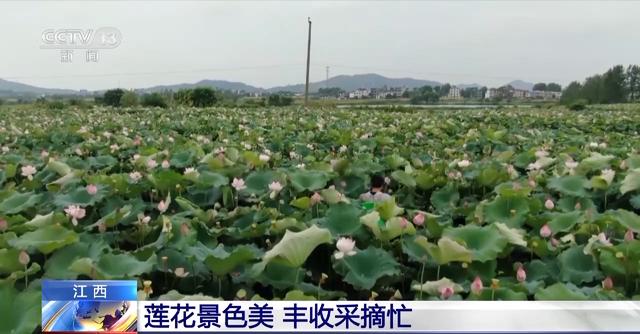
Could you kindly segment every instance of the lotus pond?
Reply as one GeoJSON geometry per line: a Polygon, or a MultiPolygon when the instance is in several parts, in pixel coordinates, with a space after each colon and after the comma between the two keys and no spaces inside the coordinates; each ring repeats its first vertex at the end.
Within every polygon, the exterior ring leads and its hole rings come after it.
{"type": "Polygon", "coordinates": [[[41,278],[69,279],[139,279],[140,299],[262,299],[543,300],[619,300],[640,298],[640,215],[640,106],[626,105],[572,112],[565,109],[511,108],[476,110],[256,109],[68,109],[57,111],[5,106],[0,112],[0,299],[0,332],[30,333],[40,322],[40,283],[41,278]],[[372,174],[385,174],[391,201],[363,204],[357,197],[366,191],[372,174]]]}

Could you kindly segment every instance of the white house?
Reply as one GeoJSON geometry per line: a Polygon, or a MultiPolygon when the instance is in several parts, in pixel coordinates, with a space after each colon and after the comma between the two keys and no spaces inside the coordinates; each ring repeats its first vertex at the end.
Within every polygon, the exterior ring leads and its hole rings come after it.
{"type": "Polygon", "coordinates": [[[461,89],[456,86],[451,86],[449,90],[448,94],[446,97],[446,99],[451,100],[462,100],[461,89]]]}
{"type": "Polygon", "coordinates": [[[350,92],[349,93],[349,98],[352,99],[358,99],[367,98],[370,96],[371,92],[369,89],[365,89],[361,88],[354,91],[350,92]]]}

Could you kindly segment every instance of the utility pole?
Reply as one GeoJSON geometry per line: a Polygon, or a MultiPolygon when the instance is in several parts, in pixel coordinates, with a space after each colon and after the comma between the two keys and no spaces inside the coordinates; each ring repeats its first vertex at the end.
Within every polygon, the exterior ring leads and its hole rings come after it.
{"type": "Polygon", "coordinates": [[[310,17],[308,17],[308,42],[307,53],[306,74],[305,94],[305,98],[304,103],[306,107],[308,104],[309,81],[310,57],[311,35],[311,25],[312,23],[310,17]]]}
{"type": "Polygon", "coordinates": [[[326,73],[325,88],[329,88],[329,82],[328,84],[329,76],[329,66],[326,66],[326,73]]]}

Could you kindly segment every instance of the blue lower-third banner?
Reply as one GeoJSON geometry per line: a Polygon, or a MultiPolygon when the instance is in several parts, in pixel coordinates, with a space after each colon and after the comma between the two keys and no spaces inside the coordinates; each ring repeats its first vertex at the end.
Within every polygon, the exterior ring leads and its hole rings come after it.
{"type": "Polygon", "coordinates": [[[425,301],[421,302],[381,301],[163,301],[140,301],[138,305],[138,331],[149,333],[176,332],[250,332],[254,333],[263,332],[303,333],[308,332],[398,332],[415,333],[438,332],[529,332],[640,332],[640,301],[568,301],[554,302],[532,301],[525,302],[513,301],[498,302],[472,301],[425,301]]]}

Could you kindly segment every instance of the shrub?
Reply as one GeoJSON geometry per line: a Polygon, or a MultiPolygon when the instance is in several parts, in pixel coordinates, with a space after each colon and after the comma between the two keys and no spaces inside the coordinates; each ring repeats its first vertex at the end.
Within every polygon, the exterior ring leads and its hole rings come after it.
{"type": "Polygon", "coordinates": [[[108,90],[104,93],[102,101],[104,105],[116,107],[120,106],[120,102],[122,97],[125,93],[123,89],[117,88],[119,89],[114,89],[108,90]]]}
{"type": "Polygon", "coordinates": [[[156,107],[165,108],[167,107],[167,103],[164,98],[160,93],[153,93],[151,94],[147,94],[143,96],[141,104],[146,107],[156,107]]]}

